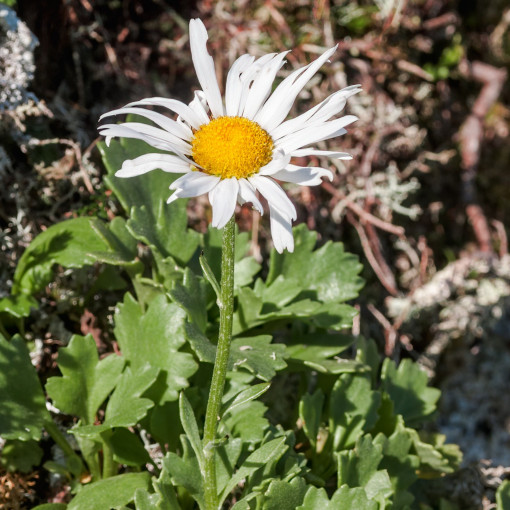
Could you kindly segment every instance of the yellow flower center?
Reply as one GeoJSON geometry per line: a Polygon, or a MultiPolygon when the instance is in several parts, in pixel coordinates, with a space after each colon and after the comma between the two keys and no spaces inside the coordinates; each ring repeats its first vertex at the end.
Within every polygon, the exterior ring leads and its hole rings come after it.
{"type": "Polygon", "coordinates": [[[246,118],[240,117],[229,117],[225,116],[214,119],[209,123],[201,126],[194,134],[192,142],[192,155],[195,162],[203,168],[206,173],[218,176],[223,179],[232,177],[245,178],[257,173],[260,169],[271,161],[274,144],[270,135],[256,123],[246,118]]]}

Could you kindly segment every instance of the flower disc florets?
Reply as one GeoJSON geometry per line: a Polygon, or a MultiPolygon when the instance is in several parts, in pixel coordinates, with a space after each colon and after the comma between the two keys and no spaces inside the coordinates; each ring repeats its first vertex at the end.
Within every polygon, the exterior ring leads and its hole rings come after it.
{"type": "Polygon", "coordinates": [[[218,176],[222,178],[247,178],[257,173],[260,169],[271,161],[274,145],[272,139],[266,131],[253,121],[243,117],[232,117],[224,116],[212,120],[208,124],[202,125],[195,133],[191,142],[193,159],[208,174],[218,176]]]}

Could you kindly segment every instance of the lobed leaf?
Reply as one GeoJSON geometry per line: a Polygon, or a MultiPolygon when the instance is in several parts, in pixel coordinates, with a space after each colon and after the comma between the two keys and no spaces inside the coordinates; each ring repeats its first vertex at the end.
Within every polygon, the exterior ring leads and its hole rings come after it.
{"type": "Polygon", "coordinates": [[[330,425],[330,430],[333,435],[333,447],[335,451],[353,446],[363,433],[371,429],[377,420],[377,412],[380,402],[380,394],[371,389],[371,382],[367,376],[346,373],[340,375],[331,392],[329,405],[330,425]]]}
{"type": "Polygon", "coordinates": [[[420,424],[429,417],[435,411],[437,402],[440,396],[440,390],[428,386],[428,378],[426,372],[420,368],[418,364],[414,363],[409,359],[403,359],[397,368],[396,364],[388,358],[386,358],[382,367],[381,377],[382,387],[390,396],[395,406],[395,413],[403,416],[407,425],[411,426],[420,424]]]}
{"type": "Polygon", "coordinates": [[[134,372],[142,369],[147,364],[160,370],[158,379],[151,389],[149,397],[156,402],[160,403],[177,399],[179,392],[188,385],[188,378],[197,370],[197,366],[191,354],[179,351],[186,342],[184,334],[185,312],[177,305],[169,302],[164,294],[160,293],[155,295],[145,311],[129,293],[125,295],[123,303],[119,304],[115,317],[115,325],[114,332],[120,348],[127,361],[134,372]]]}
{"type": "Polygon", "coordinates": [[[1,410],[0,417],[0,436],[7,439],[27,441],[39,439],[44,422],[50,418],[45,403],[45,399],[35,368],[31,362],[29,353],[24,341],[20,336],[14,336],[10,342],[0,335],[0,406],[1,410]]]}
{"type": "Polygon", "coordinates": [[[52,377],[47,380],[46,391],[59,409],[68,414],[72,414],[80,417],[84,424],[92,424],[99,408],[118,382],[125,363],[124,359],[116,355],[110,355],[99,361],[98,354],[95,342],[91,335],[86,336],[74,335],[68,346],[59,350],[58,363],[62,376],[52,377]]]}

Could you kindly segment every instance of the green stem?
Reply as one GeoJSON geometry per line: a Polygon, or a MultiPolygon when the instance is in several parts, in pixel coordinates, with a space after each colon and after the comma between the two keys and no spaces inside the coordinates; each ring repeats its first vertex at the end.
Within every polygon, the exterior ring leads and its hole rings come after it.
{"type": "Polygon", "coordinates": [[[220,297],[219,303],[220,311],[220,319],[218,343],[205,420],[203,444],[205,459],[204,472],[206,510],[218,510],[218,499],[216,479],[215,450],[214,446],[228,365],[230,347],[232,336],[232,328],[234,293],[234,265],[235,243],[235,219],[233,215],[224,228],[223,236],[220,297]]]}
{"type": "Polygon", "coordinates": [[[75,475],[78,476],[83,470],[83,464],[80,458],[73,449],[63,434],[51,418],[47,418],[44,423],[44,427],[48,433],[55,442],[61,449],[69,461],[69,465],[74,468],[73,470],[75,475]]]}
{"type": "Polygon", "coordinates": [[[111,477],[116,475],[118,471],[118,467],[117,463],[113,460],[113,450],[112,450],[109,437],[107,438],[103,437],[103,468],[102,477],[103,479],[111,477]]]}

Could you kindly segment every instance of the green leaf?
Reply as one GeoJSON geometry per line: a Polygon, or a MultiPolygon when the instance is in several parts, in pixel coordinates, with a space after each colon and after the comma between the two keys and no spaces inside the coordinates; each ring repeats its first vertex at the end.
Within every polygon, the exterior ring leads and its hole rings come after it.
{"type": "Polygon", "coordinates": [[[180,436],[183,432],[179,417],[179,410],[178,401],[170,401],[163,404],[155,406],[152,410],[149,417],[150,422],[149,431],[156,441],[162,444],[168,444],[168,451],[176,451],[179,447],[179,440],[180,436]]]}
{"type": "Polygon", "coordinates": [[[135,494],[135,500],[136,510],[182,510],[178,502],[173,486],[167,472],[163,469],[158,480],[153,479],[153,486],[155,490],[155,494],[149,494],[145,489],[138,489],[135,494]]]}
{"type": "Polygon", "coordinates": [[[137,242],[128,231],[125,218],[116,217],[107,225],[99,221],[91,223],[92,228],[97,232],[98,236],[103,239],[109,248],[109,251],[102,252],[98,250],[91,254],[97,262],[102,262],[116,266],[130,265],[136,263],[134,260],[137,254],[137,242]]]}
{"type": "Polygon", "coordinates": [[[110,232],[103,222],[96,218],[82,217],[67,220],[52,226],[37,236],[30,244],[23,254],[16,268],[12,290],[13,294],[23,293],[32,294],[41,290],[51,281],[53,265],[58,264],[68,268],[76,268],[94,264],[97,260],[106,260],[117,265],[124,265],[133,263],[133,246],[127,246],[117,238],[114,232],[120,228],[120,223],[114,223],[114,228],[110,232]]]}
{"type": "Polygon", "coordinates": [[[182,458],[172,452],[168,452],[163,460],[163,470],[170,478],[176,487],[181,487],[187,490],[188,492],[199,505],[201,509],[205,509],[204,492],[202,482],[202,478],[197,458],[194,453],[186,436],[181,436],[181,440],[183,447],[183,453],[182,458]]]}
{"type": "Polygon", "coordinates": [[[345,484],[352,488],[359,487],[363,487],[370,500],[378,500],[382,505],[392,493],[392,485],[388,473],[384,470],[378,470],[378,467],[383,457],[381,445],[375,443],[370,435],[366,435],[357,441],[355,449],[337,453],[338,465],[338,484],[339,488],[345,484]]]}
{"type": "Polygon", "coordinates": [[[202,253],[199,258],[199,262],[205,279],[209,282],[214,291],[216,296],[216,300],[219,300],[221,297],[221,289],[215,274],[209,264],[206,257],[202,253]]]}
{"type": "Polygon", "coordinates": [[[236,408],[245,404],[252,400],[256,399],[267,391],[270,387],[270,383],[262,383],[253,385],[237,394],[234,398],[230,400],[224,411],[220,414],[224,415],[232,411],[236,408]]]}
{"type": "Polygon", "coordinates": [[[333,388],[330,397],[329,409],[330,417],[330,429],[333,434],[333,449],[338,450],[350,447],[356,442],[363,432],[370,430],[377,420],[377,412],[380,402],[380,394],[371,389],[371,382],[366,375],[341,374],[333,388]]]}
{"type": "MultiPolygon", "coordinates": [[[[179,397],[179,411],[181,423],[197,459],[201,473],[204,473],[205,463],[204,453],[199,431],[193,409],[189,401],[182,392],[179,397]]],[[[207,447],[210,445],[205,445],[203,446],[207,447]]]]}
{"type": "Polygon", "coordinates": [[[0,335],[0,410],[0,436],[6,439],[17,439],[25,441],[30,439],[39,440],[44,421],[50,418],[46,409],[45,398],[36,371],[31,362],[29,353],[23,339],[15,335],[9,343],[0,335]]]}
{"type": "Polygon", "coordinates": [[[148,364],[134,368],[127,366],[107,405],[105,413],[105,423],[112,427],[128,427],[133,426],[140,422],[146,415],[148,411],[154,404],[150,399],[141,397],[144,392],[153,385],[159,374],[160,370],[148,364]]]}
{"type": "Polygon", "coordinates": [[[67,509],[67,505],[63,503],[47,503],[45,504],[39,505],[33,508],[33,510],[65,510],[67,509]]]}
{"type": "Polygon", "coordinates": [[[176,493],[169,477],[165,470],[162,470],[160,475],[158,479],[156,480],[153,479],[153,486],[156,492],[160,497],[160,503],[155,507],[159,510],[182,510],[178,502],[177,498],[176,493]]]}
{"type": "Polygon", "coordinates": [[[346,335],[339,333],[330,333],[318,332],[306,335],[296,336],[295,335],[287,347],[288,363],[291,369],[301,371],[307,371],[311,368],[322,373],[338,374],[346,372],[363,372],[367,368],[360,362],[339,357],[338,354],[344,351],[354,342],[355,338],[351,335],[346,335]]]}
{"type": "Polygon", "coordinates": [[[317,488],[313,486],[310,486],[305,494],[304,499],[302,505],[298,506],[295,510],[335,510],[330,503],[329,499],[326,492],[324,488],[317,488]]]}
{"type": "Polygon", "coordinates": [[[364,285],[362,279],[358,276],[362,267],[355,256],[344,251],[342,243],[333,243],[329,242],[317,250],[313,251],[317,233],[308,231],[304,225],[300,225],[294,229],[295,249],[293,253],[286,252],[279,254],[273,250],[271,254],[269,274],[267,280],[268,285],[272,283],[278,275],[292,279],[301,287],[303,297],[311,297],[323,302],[342,302],[357,297],[359,289],[364,285]]]}
{"type": "Polygon", "coordinates": [[[405,427],[402,416],[398,416],[396,422],[395,430],[388,438],[380,434],[375,438],[383,447],[383,458],[379,467],[387,471],[391,480],[395,496],[395,501],[404,499],[412,501],[414,497],[407,490],[417,479],[416,472],[419,466],[420,462],[418,457],[410,452],[413,445],[413,439],[410,433],[410,430],[405,427]]]}
{"type": "Polygon", "coordinates": [[[325,398],[323,392],[319,389],[312,394],[307,393],[303,395],[299,403],[299,416],[301,420],[304,432],[308,438],[313,449],[316,448],[318,432],[321,424],[323,408],[325,398]]]}
{"type": "Polygon", "coordinates": [[[356,349],[356,360],[366,365],[370,368],[372,383],[374,387],[378,381],[379,367],[381,360],[377,345],[373,339],[366,339],[362,336],[358,336],[355,343],[356,349]]]}
{"type": "Polygon", "coordinates": [[[384,508],[385,506],[379,506],[376,501],[370,501],[364,489],[362,488],[350,488],[347,486],[342,486],[334,494],[331,500],[331,506],[335,509],[341,509],[372,510],[376,510],[379,508],[384,508]]]}
{"type": "Polygon", "coordinates": [[[262,402],[258,401],[252,400],[235,408],[235,412],[225,413],[220,424],[222,434],[242,438],[245,443],[259,443],[262,439],[269,425],[269,423],[265,416],[267,408],[262,402]]]}
{"type": "Polygon", "coordinates": [[[3,312],[7,313],[16,318],[28,317],[32,308],[37,309],[39,305],[38,301],[30,295],[22,294],[15,294],[0,299],[0,313],[3,312]]]}
{"type": "Polygon", "coordinates": [[[236,289],[246,286],[251,284],[255,276],[261,269],[261,266],[253,257],[249,256],[236,261],[234,268],[234,285],[236,289]]]}
{"type": "Polygon", "coordinates": [[[420,461],[420,465],[419,470],[422,477],[438,476],[443,473],[453,473],[459,466],[462,459],[462,454],[457,445],[445,445],[446,436],[442,434],[428,434],[424,432],[420,435],[415,429],[407,429],[408,432],[413,442],[413,446],[420,461]]]}
{"type": "Polygon", "coordinates": [[[0,465],[8,471],[19,471],[23,473],[29,473],[34,467],[39,465],[43,455],[43,451],[35,440],[30,439],[26,441],[14,440],[7,440],[3,446],[0,459],[0,465]]]}
{"type": "Polygon", "coordinates": [[[362,267],[354,256],[344,252],[341,243],[328,243],[318,250],[313,251],[317,234],[308,232],[305,227],[299,226],[294,231],[296,239],[296,251],[292,254],[287,253],[281,254],[272,253],[271,257],[270,272],[265,283],[260,279],[256,281],[253,289],[241,288],[238,292],[238,307],[234,316],[233,331],[237,335],[256,327],[271,322],[292,321],[297,318],[321,328],[340,330],[351,326],[353,317],[357,314],[357,310],[343,302],[355,297],[363,281],[357,276],[362,267]]]}
{"type": "Polygon", "coordinates": [[[374,501],[369,501],[365,491],[361,488],[351,488],[344,486],[337,490],[332,496],[331,500],[329,500],[326,491],[322,488],[318,488],[310,486],[304,498],[303,504],[295,509],[298,510],[363,510],[376,510],[381,507],[374,501]]]}
{"type": "Polygon", "coordinates": [[[85,424],[92,424],[99,408],[119,380],[125,361],[124,359],[116,355],[110,355],[99,361],[95,341],[91,335],[86,336],[74,335],[71,339],[69,346],[59,350],[58,365],[63,377],[49,377],[46,387],[47,392],[59,409],[68,414],[72,414],[81,418],[85,424]]]}
{"type": "Polygon", "coordinates": [[[262,299],[256,294],[254,290],[248,287],[241,287],[238,292],[238,305],[235,311],[233,321],[233,335],[239,334],[257,325],[262,323],[259,319],[260,312],[263,304],[262,299]]]}
{"type": "Polygon", "coordinates": [[[118,428],[113,431],[111,436],[108,440],[113,451],[114,461],[120,464],[137,467],[143,466],[151,461],[150,455],[149,454],[138,436],[126,428],[118,428]]]}
{"type": "Polygon", "coordinates": [[[229,363],[229,370],[236,370],[241,367],[247,370],[263,380],[270,381],[275,375],[277,370],[281,370],[287,366],[284,360],[286,356],[284,344],[273,344],[271,335],[261,335],[254,337],[246,337],[234,339],[231,344],[229,363]]]}
{"type": "Polygon", "coordinates": [[[346,484],[350,487],[364,487],[376,471],[383,456],[381,445],[375,444],[369,434],[358,439],[355,448],[347,451],[337,453],[338,463],[338,487],[346,484]]]}
{"type": "Polygon", "coordinates": [[[199,360],[199,361],[214,364],[216,353],[216,346],[212,344],[205,334],[199,330],[199,329],[195,324],[189,323],[185,323],[185,332],[186,338],[199,360]]]}
{"type": "Polygon", "coordinates": [[[148,364],[152,367],[160,369],[160,375],[147,396],[160,403],[177,399],[179,392],[188,385],[187,379],[196,371],[197,366],[191,354],[178,351],[186,342],[184,334],[185,312],[177,305],[169,302],[164,294],[156,295],[149,304],[145,312],[140,305],[130,294],[126,294],[123,303],[118,305],[118,309],[115,315],[115,327],[114,332],[122,352],[134,372],[138,371],[148,364]]]}
{"type": "Polygon", "coordinates": [[[229,482],[225,487],[221,494],[220,501],[224,501],[230,492],[244,479],[248,477],[261,468],[273,461],[277,460],[284,454],[288,447],[285,443],[285,437],[281,438],[278,438],[268,442],[263,445],[250,455],[246,459],[238,470],[234,473],[229,482]]]}
{"type": "Polygon", "coordinates": [[[184,272],[183,283],[175,283],[173,289],[168,292],[172,300],[181,306],[188,314],[189,321],[194,323],[203,333],[206,329],[207,323],[206,294],[205,282],[199,280],[189,268],[186,268],[184,272]]]}
{"type": "Polygon", "coordinates": [[[510,509],[510,481],[505,479],[498,488],[496,494],[496,498],[497,510],[506,510],[510,509]]]}
{"type": "MultiPolygon", "coordinates": [[[[234,371],[243,368],[260,378],[266,381],[271,380],[279,369],[280,371],[288,365],[284,360],[286,357],[286,349],[284,344],[273,344],[271,335],[262,335],[254,337],[247,337],[235,338],[231,344],[228,369],[234,371]]],[[[200,361],[214,363],[216,352],[216,346],[212,344],[205,335],[192,325],[186,325],[186,335],[191,347],[195,352],[200,361]]]]}
{"type": "Polygon", "coordinates": [[[262,510],[295,510],[302,502],[307,489],[305,481],[300,477],[296,477],[289,482],[282,480],[273,480],[270,484],[265,494],[262,510]]]}
{"type": "Polygon", "coordinates": [[[200,235],[196,232],[187,228],[186,200],[178,200],[169,205],[165,203],[170,194],[169,185],[179,176],[157,170],[140,176],[127,179],[115,177],[115,172],[120,169],[125,160],[132,159],[148,152],[159,152],[141,141],[123,139],[119,142],[114,140],[109,147],[102,143],[98,145],[99,149],[108,172],[106,181],[130,216],[127,227],[135,239],[144,242],[163,257],[171,256],[184,265],[189,261],[199,245],[200,235]]]}
{"type": "Polygon", "coordinates": [[[154,406],[154,402],[147,398],[140,397],[156,380],[159,374],[159,369],[154,368],[147,364],[133,373],[131,367],[126,367],[112,395],[108,401],[105,412],[105,419],[103,423],[99,425],[87,425],[78,427],[73,429],[73,433],[80,436],[93,438],[102,432],[109,430],[115,427],[132,427],[139,423],[147,414],[148,410],[154,406]]]}
{"type": "Polygon", "coordinates": [[[215,450],[216,477],[217,481],[217,490],[220,494],[228,483],[234,471],[236,465],[243,449],[243,441],[239,438],[228,438],[219,446],[215,450]]]}
{"type": "Polygon", "coordinates": [[[429,417],[435,411],[437,402],[440,396],[440,390],[434,388],[428,387],[428,378],[426,372],[421,369],[417,364],[408,359],[401,360],[397,370],[395,363],[387,357],[383,363],[381,375],[382,388],[389,394],[395,405],[395,413],[403,416],[405,421],[408,426],[415,426],[421,423],[429,417]]]}
{"type": "Polygon", "coordinates": [[[162,500],[158,494],[151,494],[146,490],[140,488],[136,490],[134,499],[135,505],[136,510],[153,510],[161,507],[157,504],[162,500]]]}
{"type": "Polygon", "coordinates": [[[67,506],[67,510],[109,510],[127,505],[133,501],[136,490],[140,488],[145,489],[149,488],[151,478],[149,472],[142,472],[138,473],[128,473],[101,480],[84,486],[72,501],[67,506]]]}

